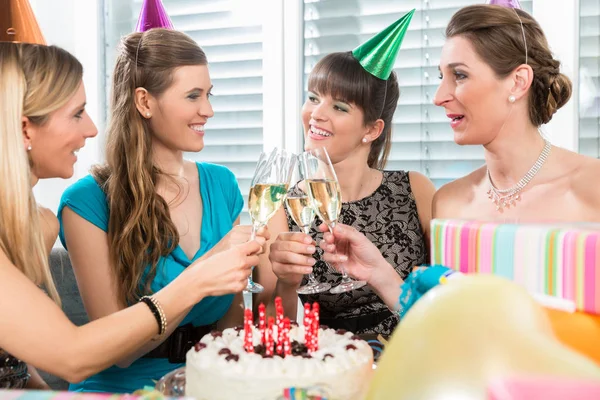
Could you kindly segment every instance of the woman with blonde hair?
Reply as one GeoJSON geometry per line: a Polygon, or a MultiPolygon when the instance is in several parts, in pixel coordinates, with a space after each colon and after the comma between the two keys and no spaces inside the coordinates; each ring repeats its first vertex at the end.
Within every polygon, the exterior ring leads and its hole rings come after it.
{"type": "MultiPolygon", "coordinates": [[[[204,146],[205,125],[214,114],[210,100],[212,86],[205,53],[190,37],[178,31],[158,28],[125,36],[121,42],[113,74],[111,109],[107,135],[106,164],[93,167],[92,174],[76,182],[63,195],[58,214],[61,225],[60,237],[69,252],[85,307],[92,320],[108,315],[124,308],[144,295],[160,289],[186,271],[190,264],[250,240],[250,226],[239,226],[239,216],[243,206],[243,200],[235,176],[225,167],[213,164],[185,161],[183,152],[200,152],[204,146]]],[[[196,341],[212,330],[218,321],[222,327],[242,323],[241,296],[225,295],[204,299],[171,324],[164,341],[148,343],[131,357],[77,385],[72,385],[70,390],[120,392],[128,392],[144,386],[183,365],[186,353],[196,341]]]]}
{"type": "Polygon", "coordinates": [[[181,319],[193,305],[205,298],[241,291],[245,286],[250,269],[259,259],[254,254],[260,250],[262,239],[232,248],[203,261],[195,262],[167,286],[125,309],[80,327],[74,326],[61,311],[59,298],[50,272],[40,217],[31,186],[40,178],[72,177],[77,152],[84,144],[86,139],[96,135],[97,130],[85,110],[85,93],[82,81],[82,66],[71,54],[57,47],[27,44],[0,43],[0,231],[0,341],[1,365],[0,388],[25,386],[28,380],[27,363],[72,382],[77,382],[123,359],[153,339],[161,339],[173,323],[181,319]]]}

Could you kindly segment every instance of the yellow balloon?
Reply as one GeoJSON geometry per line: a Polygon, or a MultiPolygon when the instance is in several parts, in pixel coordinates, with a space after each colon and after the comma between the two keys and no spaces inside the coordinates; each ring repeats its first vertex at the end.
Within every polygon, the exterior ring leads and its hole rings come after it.
{"type": "Polygon", "coordinates": [[[413,306],[396,329],[379,362],[367,398],[371,400],[405,399],[414,400],[478,400],[486,398],[487,385],[492,380],[514,376],[541,375],[588,379],[600,382],[600,369],[594,362],[571,350],[557,340],[544,310],[523,288],[503,278],[491,275],[469,275],[456,278],[431,290],[413,306]]]}

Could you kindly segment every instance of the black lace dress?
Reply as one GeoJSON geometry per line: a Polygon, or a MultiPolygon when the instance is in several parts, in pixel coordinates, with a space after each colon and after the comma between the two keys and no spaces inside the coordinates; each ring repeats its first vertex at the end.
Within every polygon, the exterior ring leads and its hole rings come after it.
{"type": "Polygon", "coordinates": [[[27,364],[19,360],[0,349],[0,389],[21,389],[25,387],[30,377],[27,367],[27,364]]]}
{"type": "MultiPolygon", "coordinates": [[[[428,259],[427,249],[407,171],[383,171],[382,183],[370,196],[353,202],[343,203],[339,222],[352,226],[364,234],[378,247],[385,258],[396,270],[403,279],[409,274],[413,267],[426,263],[428,259]]],[[[373,333],[381,334],[385,336],[390,335],[399,321],[398,315],[389,311],[387,307],[368,285],[353,291],[337,294],[327,292],[311,295],[299,295],[302,302],[318,302],[320,306],[322,324],[338,329],[346,329],[358,334],[373,333]]],[[[318,247],[315,256],[317,262],[314,267],[315,278],[321,282],[328,282],[335,286],[342,281],[341,274],[328,266],[321,259],[322,250],[318,247]]],[[[317,216],[311,231],[311,236],[319,243],[322,239],[322,234],[315,228],[322,223],[317,216]]],[[[286,209],[289,231],[300,231],[288,214],[286,209]]],[[[289,192],[298,196],[302,191],[295,185],[289,192]]],[[[306,276],[302,284],[308,283],[306,276]]]]}

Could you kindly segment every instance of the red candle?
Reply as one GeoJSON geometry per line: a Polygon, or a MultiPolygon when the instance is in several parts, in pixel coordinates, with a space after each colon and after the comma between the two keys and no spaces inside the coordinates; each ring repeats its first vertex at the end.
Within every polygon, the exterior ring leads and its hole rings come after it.
{"type": "Polygon", "coordinates": [[[305,303],[304,306],[304,316],[303,325],[305,328],[306,330],[309,314],[310,316],[311,307],[309,303],[305,303]]]}
{"type": "Polygon", "coordinates": [[[277,336],[277,354],[283,355],[283,333],[284,325],[283,327],[284,314],[283,307],[281,303],[277,305],[276,314],[277,336]]]}
{"type": "Polygon", "coordinates": [[[246,309],[244,319],[244,330],[245,334],[244,341],[244,346],[246,351],[252,353],[254,350],[252,336],[253,320],[252,309],[246,309]]]}
{"type": "Polygon", "coordinates": [[[312,314],[310,306],[311,305],[307,303],[305,304],[304,319],[304,328],[305,344],[309,351],[311,351],[312,347],[312,314]]]}
{"type": "Polygon", "coordinates": [[[268,321],[268,326],[266,330],[266,350],[265,354],[268,355],[272,356],[273,354],[273,349],[274,343],[273,332],[274,318],[269,316],[268,321]]]}
{"type": "Polygon", "coordinates": [[[261,337],[261,344],[266,345],[266,338],[265,334],[266,328],[266,316],[265,305],[261,303],[258,308],[259,312],[259,329],[261,337]]]}
{"type": "Polygon", "coordinates": [[[320,324],[319,319],[320,321],[319,314],[320,314],[319,309],[319,305],[315,301],[312,308],[312,345],[312,351],[317,351],[319,347],[319,338],[318,336],[320,324]]]}
{"type": "Polygon", "coordinates": [[[290,319],[287,317],[285,317],[283,323],[284,327],[283,332],[283,346],[284,356],[291,355],[291,351],[290,330],[290,319]]]}

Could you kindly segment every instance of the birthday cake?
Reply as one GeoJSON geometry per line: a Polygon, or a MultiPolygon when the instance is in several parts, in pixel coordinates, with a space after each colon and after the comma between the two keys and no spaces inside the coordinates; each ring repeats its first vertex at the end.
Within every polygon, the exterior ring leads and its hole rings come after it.
{"type": "Polygon", "coordinates": [[[207,399],[214,400],[240,398],[251,400],[276,400],[293,388],[311,389],[319,395],[306,398],[321,399],[362,399],[366,393],[372,373],[373,353],[368,344],[350,332],[331,329],[318,325],[318,306],[306,307],[303,327],[290,322],[288,318],[283,318],[283,312],[279,309],[276,319],[271,317],[267,320],[264,316],[264,307],[259,308],[259,326],[253,325],[251,310],[246,310],[244,327],[232,328],[212,332],[204,337],[187,353],[186,372],[186,395],[201,400],[207,399]]]}

